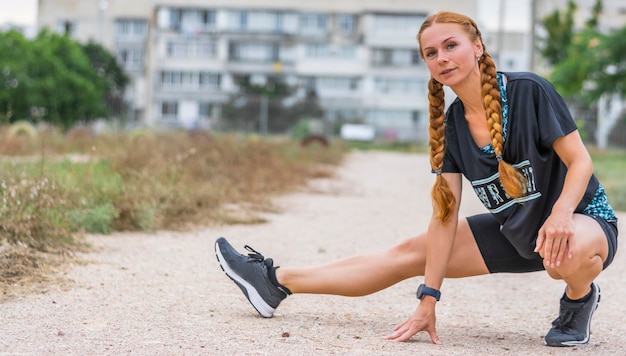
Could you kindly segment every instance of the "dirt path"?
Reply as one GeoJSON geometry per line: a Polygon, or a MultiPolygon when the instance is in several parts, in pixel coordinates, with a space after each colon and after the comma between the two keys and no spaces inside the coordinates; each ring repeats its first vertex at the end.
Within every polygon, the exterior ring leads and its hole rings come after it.
{"type": "MultiPolygon", "coordinates": [[[[626,354],[626,325],[621,321],[626,313],[623,282],[626,278],[626,260],[620,252],[613,265],[597,279],[602,288],[602,301],[592,323],[593,334],[590,345],[572,350],[543,347],[542,339],[556,313],[563,285],[548,278],[545,273],[487,276],[461,280],[446,280],[438,310],[438,332],[444,345],[431,345],[426,334],[420,334],[407,343],[397,343],[383,340],[393,327],[408,316],[416,306],[414,292],[421,279],[410,279],[376,294],[360,298],[312,295],[296,295],[284,300],[273,319],[260,319],[233,283],[224,276],[215,259],[212,245],[217,237],[226,235],[237,249],[247,243],[284,266],[301,266],[326,262],[342,257],[379,250],[425,229],[430,215],[429,192],[432,180],[426,156],[370,152],[351,154],[335,180],[314,182],[310,191],[293,194],[279,200],[283,213],[268,216],[270,222],[262,225],[217,227],[191,233],[120,234],[89,237],[97,251],[83,257],[92,263],[73,266],[65,277],[72,281],[64,286],[50,286],[48,293],[26,296],[0,305],[0,355],[241,355],[297,355],[320,354],[349,355],[394,355],[415,353],[425,355],[517,355],[626,354]]],[[[463,215],[484,211],[473,197],[462,203],[463,215]]],[[[622,231],[626,216],[622,215],[622,231]]]]}

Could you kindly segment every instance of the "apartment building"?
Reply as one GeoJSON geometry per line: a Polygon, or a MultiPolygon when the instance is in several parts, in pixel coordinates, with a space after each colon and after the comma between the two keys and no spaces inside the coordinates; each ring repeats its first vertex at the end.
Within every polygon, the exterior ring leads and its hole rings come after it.
{"type": "MultiPolygon", "coordinates": [[[[322,0],[306,3],[295,0],[183,0],[150,0],[132,1],[110,0],[39,0],[38,28],[48,27],[82,41],[95,40],[112,50],[134,80],[126,96],[131,106],[129,116],[140,124],[155,128],[194,127],[208,128],[220,119],[222,105],[246,83],[262,85],[271,81],[283,83],[299,88],[299,92],[314,91],[325,112],[325,120],[359,120],[377,127],[379,134],[388,134],[399,140],[424,140],[427,135],[427,104],[426,85],[429,74],[418,53],[415,36],[422,21],[431,13],[445,9],[461,12],[473,17],[477,16],[478,1],[464,0],[394,0],[385,2],[368,0],[322,0]]],[[[529,42],[522,38],[517,41],[504,41],[509,47],[509,56],[503,55],[505,69],[523,69],[518,55],[529,42]]]]}

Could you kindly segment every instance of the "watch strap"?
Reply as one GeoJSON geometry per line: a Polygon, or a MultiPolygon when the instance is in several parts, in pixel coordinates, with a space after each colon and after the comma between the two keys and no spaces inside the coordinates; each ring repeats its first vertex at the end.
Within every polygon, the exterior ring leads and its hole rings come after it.
{"type": "Polygon", "coordinates": [[[439,290],[432,288],[429,287],[424,284],[420,284],[418,288],[417,294],[417,298],[421,300],[422,298],[423,300],[424,296],[429,296],[433,297],[438,301],[439,301],[441,296],[441,292],[439,290]]]}

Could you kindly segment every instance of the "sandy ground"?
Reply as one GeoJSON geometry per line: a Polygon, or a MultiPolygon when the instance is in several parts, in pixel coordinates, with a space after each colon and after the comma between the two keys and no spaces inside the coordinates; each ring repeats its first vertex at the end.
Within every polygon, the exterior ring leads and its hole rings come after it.
{"type": "MultiPolygon", "coordinates": [[[[444,345],[432,345],[426,333],[415,336],[410,342],[400,343],[383,340],[395,325],[407,318],[417,305],[414,293],[422,278],[408,280],[373,295],[356,298],[321,295],[293,295],[283,302],[272,320],[259,317],[238,289],[222,272],[214,256],[213,245],[217,237],[226,235],[237,249],[247,243],[284,266],[306,266],[385,248],[426,228],[430,214],[429,191],[432,181],[426,156],[391,153],[369,152],[351,154],[336,179],[315,181],[310,189],[281,198],[276,202],[284,209],[281,213],[268,215],[269,223],[261,225],[214,227],[187,233],[121,234],[88,237],[97,250],[82,257],[91,263],[72,265],[65,277],[70,283],[50,286],[46,293],[25,296],[0,305],[0,355],[277,355],[331,354],[336,355],[394,355],[414,353],[424,355],[519,355],[626,354],[626,325],[622,321],[626,311],[623,301],[626,261],[620,252],[613,265],[598,278],[602,291],[602,300],[593,320],[591,342],[587,346],[571,349],[556,349],[543,346],[543,338],[557,312],[563,285],[542,272],[520,275],[503,274],[445,281],[442,299],[437,308],[438,332],[444,345]]],[[[466,200],[462,206],[464,215],[484,211],[466,188],[466,200]]],[[[622,214],[622,230],[626,216],[622,214]]]]}

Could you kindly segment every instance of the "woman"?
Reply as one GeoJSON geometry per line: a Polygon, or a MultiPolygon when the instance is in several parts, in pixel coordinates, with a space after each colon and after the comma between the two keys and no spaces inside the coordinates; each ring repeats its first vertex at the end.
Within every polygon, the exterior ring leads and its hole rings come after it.
{"type": "Polygon", "coordinates": [[[600,290],[594,280],[611,262],[617,249],[617,221],[602,187],[593,174],[592,162],[564,102],[547,81],[531,73],[498,73],[492,58],[485,50],[481,34],[474,21],[464,15],[441,11],[426,19],[418,34],[421,55],[429,68],[430,138],[430,156],[433,173],[437,175],[432,192],[433,212],[427,232],[374,255],[359,256],[320,266],[305,268],[275,268],[273,262],[247,246],[249,256],[240,255],[223,237],[216,241],[216,253],[222,268],[237,284],[262,316],[270,318],[281,301],[290,293],[312,293],[357,296],[376,292],[407,278],[424,275],[424,283],[418,287],[419,305],[409,318],[394,328],[388,340],[405,341],[420,331],[427,331],[433,343],[440,343],[435,327],[435,307],[444,277],[464,277],[503,272],[525,272],[545,270],[551,278],[565,282],[565,291],[560,301],[559,315],[544,339],[547,346],[574,346],[588,343],[591,319],[600,299],[600,290]],[[460,219],[458,215],[461,198],[462,175],[466,177],[489,212],[460,219]],[[451,88],[457,96],[444,116],[444,85],[451,88]]]}

